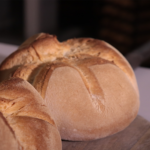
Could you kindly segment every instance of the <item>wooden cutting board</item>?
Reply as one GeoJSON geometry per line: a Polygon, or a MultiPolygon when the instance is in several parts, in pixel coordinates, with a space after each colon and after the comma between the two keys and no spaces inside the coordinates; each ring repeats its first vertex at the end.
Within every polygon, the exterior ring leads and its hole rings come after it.
{"type": "Polygon", "coordinates": [[[64,141],[62,142],[63,148],[63,150],[150,150],[150,122],[149,122],[145,119],[142,117],[138,115],[134,121],[124,130],[118,133],[108,137],[101,139],[92,141],[84,142],[76,142],[64,141]]]}

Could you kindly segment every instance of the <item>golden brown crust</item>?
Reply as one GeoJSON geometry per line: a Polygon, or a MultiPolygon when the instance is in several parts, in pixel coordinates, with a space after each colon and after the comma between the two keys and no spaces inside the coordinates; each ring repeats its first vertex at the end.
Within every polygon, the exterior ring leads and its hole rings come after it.
{"type": "Polygon", "coordinates": [[[55,124],[53,120],[47,112],[48,112],[46,107],[41,97],[31,85],[25,81],[19,78],[14,78],[9,80],[8,80],[1,83],[0,88],[0,97],[1,101],[0,102],[0,111],[2,111],[5,117],[6,117],[10,115],[26,116],[30,116],[41,119],[45,120],[51,124],[55,126],[55,124]],[[8,93],[10,94],[7,94],[8,93]]]}
{"type": "Polygon", "coordinates": [[[138,91],[135,77],[133,71],[131,67],[124,57],[113,47],[107,43],[103,41],[90,38],[71,39],[64,42],[60,43],[57,41],[56,36],[49,35],[47,34],[42,33],[32,37],[23,43],[16,52],[15,52],[6,59],[4,61],[1,65],[0,67],[1,75],[1,81],[5,79],[8,79],[11,71],[10,72],[9,69],[16,68],[17,66],[34,63],[43,63],[48,61],[51,62],[56,59],[59,58],[75,56],[78,55],[79,59],[83,55],[88,55],[102,58],[103,59],[107,60],[114,63],[115,64],[121,69],[125,72],[130,79],[133,85],[136,89],[138,94],[138,91]]]}
{"type": "Polygon", "coordinates": [[[37,73],[38,75],[38,73],[41,67],[42,69],[43,65],[41,65],[38,63],[31,63],[33,64],[29,64],[22,66],[18,67],[11,75],[11,77],[17,77],[25,80],[32,84],[33,80],[34,82],[34,77],[35,77],[37,73]]]}
{"type": "Polygon", "coordinates": [[[72,39],[67,41],[66,43],[70,45],[72,45],[71,46],[73,53],[72,55],[76,54],[76,53],[81,55],[82,54],[87,54],[91,56],[96,56],[104,59],[108,61],[112,62],[121,69],[125,72],[130,79],[135,88],[136,88],[138,94],[138,92],[137,85],[133,70],[125,58],[112,46],[106,42],[104,41],[94,39],[86,38],[82,38],[78,39],[72,39]]]}
{"type": "Polygon", "coordinates": [[[16,78],[11,78],[10,80],[4,81],[0,84],[0,112],[2,112],[12,130],[13,130],[15,136],[17,140],[23,148],[23,149],[28,150],[40,149],[41,150],[46,149],[44,150],[55,149],[60,150],[61,148],[61,142],[59,133],[53,119],[52,119],[46,106],[43,100],[39,94],[28,82],[23,80],[24,79],[16,78]]]}
{"type": "Polygon", "coordinates": [[[22,116],[8,116],[7,119],[8,122],[14,131],[16,137],[23,148],[25,150],[33,150],[37,149],[42,150],[50,150],[52,149],[57,150],[61,150],[61,142],[59,134],[57,128],[51,125],[47,122],[43,120],[32,117],[22,116]]]}

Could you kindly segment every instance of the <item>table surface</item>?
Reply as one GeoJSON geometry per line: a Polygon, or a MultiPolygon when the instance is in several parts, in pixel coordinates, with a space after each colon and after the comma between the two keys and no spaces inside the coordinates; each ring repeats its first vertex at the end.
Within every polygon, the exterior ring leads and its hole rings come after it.
{"type": "Polygon", "coordinates": [[[92,141],[84,142],[76,142],[64,141],[62,142],[63,148],[63,150],[150,150],[150,122],[149,122],[145,119],[142,117],[138,115],[134,121],[124,130],[118,133],[108,137],[101,139],[92,141]]]}

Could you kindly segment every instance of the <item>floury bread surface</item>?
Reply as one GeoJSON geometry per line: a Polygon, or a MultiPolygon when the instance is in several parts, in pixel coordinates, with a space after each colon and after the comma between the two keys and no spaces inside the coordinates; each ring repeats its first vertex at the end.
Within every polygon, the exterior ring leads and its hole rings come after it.
{"type": "Polygon", "coordinates": [[[28,82],[18,78],[12,78],[6,81],[5,81],[0,84],[0,149],[3,150],[57,150],[61,150],[62,148],[61,140],[60,135],[56,126],[53,119],[50,116],[47,110],[47,108],[43,102],[42,98],[39,94],[28,82]]]}
{"type": "Polygon", "coordinates": [[[19,150],[20,146],[14,135],[12,130],[8,124],[6,120],[0,111],[0,149],[3,150],[19,150]]]}
{"type": "Polygon", "coordinates": [[[90,38],[83,38],[71,39],[60,43],[55,36],[43,33],[41,33],[30,38],[21,45],[18,50],[8,57],[0,66],[1,80],[5,80],[11,77],[19,77],[31,83],[44,99],[44,103],[48,106],[50,114],[52,115],[60,132],[62,139],[71,140],[89,140],[96,139],[108,136],[118,132],[127,127],[134,119],[138,113],[139,105],[139,96],[138,89],[134,73],[128,62],[114,47],[103,41],[90,38]]]}

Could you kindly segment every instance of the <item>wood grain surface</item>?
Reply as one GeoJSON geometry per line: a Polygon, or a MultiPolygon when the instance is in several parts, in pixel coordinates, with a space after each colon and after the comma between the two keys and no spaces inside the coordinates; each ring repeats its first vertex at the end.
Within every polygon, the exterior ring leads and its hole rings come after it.
{"type": "Polygon", "coordinates": [[[108,137],[101,139],[92,141],[82,142],[63,141],[63,150],[150,150],[150,122],[149,122],[145,119],[142,117],[138,115],[134,121],[124,130],[118,133],[108,137]]]}

